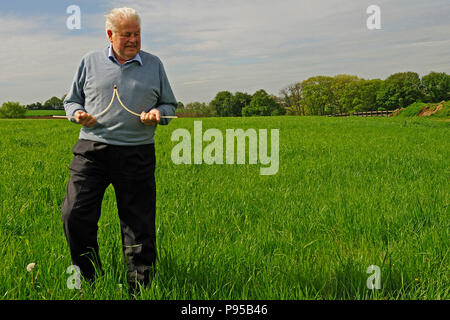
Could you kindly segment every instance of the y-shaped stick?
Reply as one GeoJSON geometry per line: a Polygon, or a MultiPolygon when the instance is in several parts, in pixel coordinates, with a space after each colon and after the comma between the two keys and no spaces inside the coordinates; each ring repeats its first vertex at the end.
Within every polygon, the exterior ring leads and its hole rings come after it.
{"type": "MultiPolygon", "coordinates": [[[[98,117],[102,115],[111,107],[115,97],[117,96],[117,98],[121,106],[128,112],[140,118],[140,114],[134,112],[126,107],[122,102],[118,93],[117,85],[114,85],[113,95],[109,104],[103,111],[95,115],[92,116],[94,117],[98,117]]],[[[53,115],[54,118],[61,118],[72,119],[76,117],[72,116],[59,116],[53,115]]],[[[161,116],[161,118],[177,118],[177,116],[161,116]]]]}

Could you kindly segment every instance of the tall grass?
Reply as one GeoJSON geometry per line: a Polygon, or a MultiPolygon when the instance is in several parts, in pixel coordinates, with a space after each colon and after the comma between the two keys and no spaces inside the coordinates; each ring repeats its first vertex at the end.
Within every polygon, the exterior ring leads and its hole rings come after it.
{"type": "Polygon", "coordinates": [[[33,116],[44,116],[61,115],[66,115],[65,111],[63,110],[27,110],[25,114],[26,117],[33,116]]]}
{"type": "MultiPolygon", "coordinates": [[[[147,299],[449,299],[449,170],[450,130],[448,122],[394,118],[257,117],[253,118],[202,118],[203,129],[218,128],[224,133],[227,128],[280,129],[280,169],[275,176],[260,176],[259,165],[174,165],[171,160],[171,149],[177,143],[169,141],[172,131],[179,127],[193,131],[193,119],[176,119],[168,126],[158,126],[156,140],[157,220],[158,272],[150,287],[144,288],[138,298],[147,299]],[[378,265],[381,270],[381,290],[368,290],[366,285],[368,265],[378,265]]],[[[106,273],[91,285],[83,283],[83,291],[68,290],[66,268],[71,265],[70,254],[63,233],[59,207],[64,197],[69,176],[68,166],[72,158],[71,150],[77,139],[80,127],[67,121],[47,120],[0,120],[0,298],[5,299],[130,299],[126,283],[115,197],[112,185],[106,190],[99,227],[100,256],[106,273]],[[29,262],[37,263],[31,274],[25,270],[29,262]]]]}

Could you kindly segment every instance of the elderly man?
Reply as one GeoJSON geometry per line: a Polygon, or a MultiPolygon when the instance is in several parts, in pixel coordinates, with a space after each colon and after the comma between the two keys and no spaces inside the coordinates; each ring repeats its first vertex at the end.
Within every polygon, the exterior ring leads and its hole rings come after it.
{"type": "Polygon", "coordinates": [[[82,125],[77,143],[72,149],[74,156],[70,166],[70,179],[68,183],[66,196],[61,206],[63,226],[70,250],[73,264],[79,267],[84,278],[91,280],[95,277],[96,270],[102,272],[98,251],[97,233],[102,201],[106,188],[112,183],[116,196],[121,229],[123,252],[128,265],[128,281],[134,290],[138,284],[146,285],[153,275],[157,254],[156,248],[155,221],[156,202],[154,133],[158,124],[166,125],[171,121],[163,116],[174,116],[177,104],[162,64],[158,57],[141,50],[140,19],[135,10],[128,8],[112,9],[106,17],[106,31],[110,44],[108,48],[86,54],[82,59],[69,92],[64,101],[65,110],[71,121],[82,125]],[[116,87],[124,109],[117,98],[111,100],[116,87]],[[109,104],[110,108],[103,112],[109,104]]]}

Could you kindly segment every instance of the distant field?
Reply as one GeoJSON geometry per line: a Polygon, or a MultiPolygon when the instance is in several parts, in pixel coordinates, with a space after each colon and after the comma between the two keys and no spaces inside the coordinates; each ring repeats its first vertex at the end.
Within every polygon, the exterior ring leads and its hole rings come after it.
{"type": "Polygon", "coordinates": [[[63,110],[27,110],[27,111],[25,114],[26,117],[33,116],[43,116],[60,115],[65,115],[65,111],[63,110]]]}
{"type": "MultiPolygon", "coordinates": [[[[259,174],[260,165],[175,165],[171,160],[171,150],[178,143],[170,141],[171,133],[178,128],[193,129],[194,118],[174,119],[169,126],[158,126],[156,142],[158,272],[151,286],[143,291],[142,299],[449,299],[449,284],[450,122],[402,118],[255,117],[250,118],[202,118],[203,129],[216,128],[224,133],[227,128],[279,129],[280,166],[277,175],[263,176],[259,174]],[[369,290],[366,285],[369,265],[378,265],[381,271],[381,290],[369,290]]],[[[0,120],[0,299],[128,299],[114,191],[111,185],[106,191],[99,226],[100,255],[106,273],[92,287],[84,283],[83,295],[66,287],[66,270],[71,261],[61,222],[59,207],[65,195],[73,146],[77,140],[80,126],[63,120],[0,120]],[[33,261],[37,264],[32,273],[28,273],[25,266],[33,261]]]]}

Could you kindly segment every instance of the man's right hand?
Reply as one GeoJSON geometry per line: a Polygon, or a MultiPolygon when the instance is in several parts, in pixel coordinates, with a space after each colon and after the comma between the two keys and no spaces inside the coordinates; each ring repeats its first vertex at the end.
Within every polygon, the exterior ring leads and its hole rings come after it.
{"type": "Polygon", "coordinates": [[[87,127],[93,127],[97,122],[96,118],[90,114],[80,110],[79,110],[77,111],[76,111],[74,116],[77,123],[79,123],[87,127]]]}

